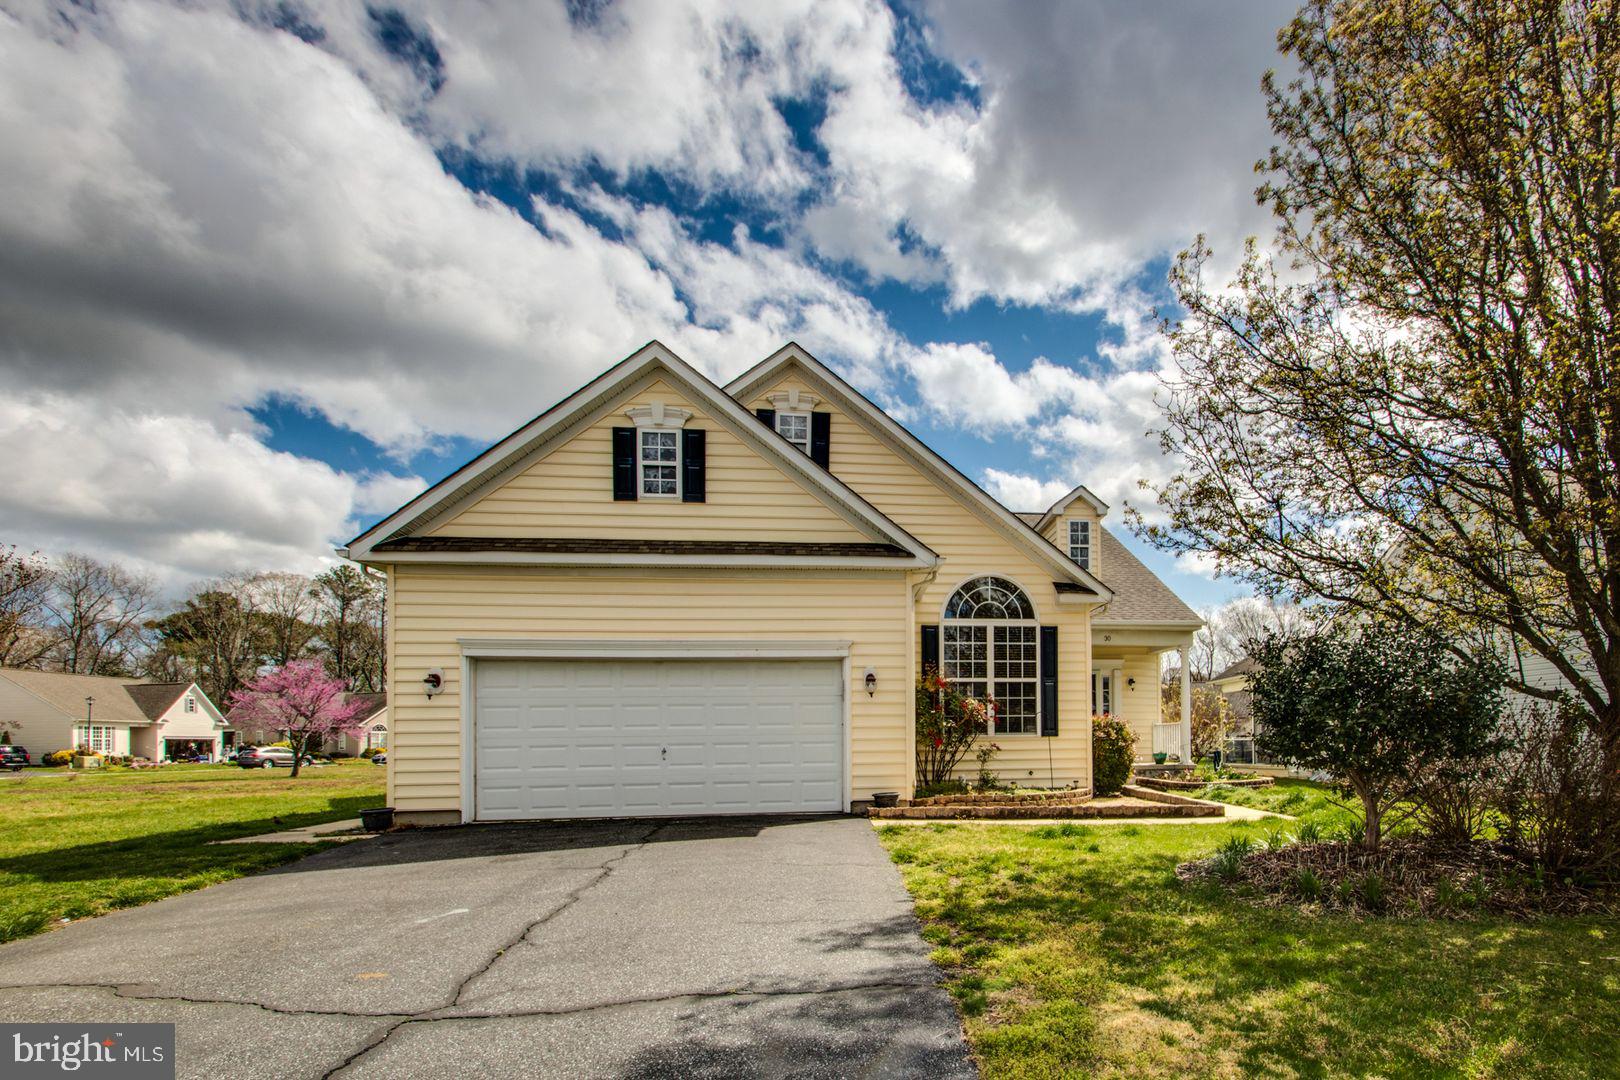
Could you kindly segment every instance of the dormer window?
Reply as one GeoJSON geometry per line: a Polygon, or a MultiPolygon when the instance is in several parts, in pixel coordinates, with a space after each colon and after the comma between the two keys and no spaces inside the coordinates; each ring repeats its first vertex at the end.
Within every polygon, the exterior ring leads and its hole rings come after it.
{"type": "Polygon", "coordinates": [[[778,433],[784,438],[806,454],[810,453],[811,424],[810,414],[801,412],[785,412],[777,411],[775,418],[775,426],[778,433]]]}
{"type": "Polygon", "coordinates": [[[1069,554],[1072,560],[1085,569],[1091,569],[1091,521],[1073,520],[1069,522],[1069,554]]]}

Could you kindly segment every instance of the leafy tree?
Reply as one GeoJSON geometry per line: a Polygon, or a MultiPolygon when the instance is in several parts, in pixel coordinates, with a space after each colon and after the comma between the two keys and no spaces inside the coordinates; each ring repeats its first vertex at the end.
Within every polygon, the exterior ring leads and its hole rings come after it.
{"type": "Polygon", "coordinates": [[[949,780],[954,770],[977,738],[987,733],[987,709],[983,702],[961,693],[951,681],[931,668],[918,680],[916,688],[916,779],[918,786],[936,786],[949,780]]]}
{"type": "MultiPolygon", "coordinates": [[[[1253,243],[1229,288],[1205,281],[1210,253],[1201,241],[1179,259],[1171,280],[1185,318],[1167,328],[1176,359],[1161,442],[1180,470],[1158,493],[1169,520],[1143,532],[1166,551],[1212,553],[1217,568],[1272,593],[1333,600],[1370,617],[1443,628],[1460,651],[1518,643],[1558,669],[1590,716],[1608,777],[1620,777],[1620,313],[1620,28],[1616,6],[1591,0],[1523,0],[1454,4],[1428,0],[1312,0],[1278,37],[1300,76],[1284,83],[1268,75],[1263,87],[1275,136],[1258,197],[1274,211],[1286,266],[1279,270],[1253,243]]],[[[1513,688],[1546,699],[1557,692],[1515,679],[1513,688]]]]}
{"type": "Polygon", "coordinates": [[[1249,679],[1259,747],[1273,759],[1306,769],[1327,771],[1360,800],[1364,819],[1364,847],[1378,850],[1390,808],[1413,795],[1424,776],[1440,766],[1460,767],[1490,757],[1500,749],[1503,714],[1503,674],[1499,663],[1489,655],[1459,656],[1442,634],[1432,630],[1370,624],[1352,629],[1332,626],[1294,635],[1268,634],[1256,643],[1252,654],[1258,668],[1249,679]]]}
{"type": "MultiPolygon", "coordinates": [[[[265,658],[268,644],[263,625],[252,606],[252,599],[241,578],[227,578],[209,582],[187,599],[181,609],[152,623],[161,643],[160,651],[183,662],[162,664],[165,668],[185,670],[185,677],[195,679],[212,701],[223,702],[258,670],[265,658]]],[[[148,657],[148,670],[159,669],[159,657],[148,657]]]]}
{"type": "Polygon", "coordinates": [[[330,738],[357,734],[364,728],[369,706],[361,699],[349,699],[343,680],[326,675],[318,660],[297,660],[252,679],[229,696],[233,722],[256,729],[283,733],[293,754],[292,778],[299,776],[301,758],[309,747],[330,738]]]}
{"type": "Polygon", "coordinates": [[[320,639],[325,651],[327,670],[356,689],[382,690],[382,632],[383,594],[381,585],[376,579],[350,564],[341,564],[315,577],[315,593],[321,609],[320,639]]]}

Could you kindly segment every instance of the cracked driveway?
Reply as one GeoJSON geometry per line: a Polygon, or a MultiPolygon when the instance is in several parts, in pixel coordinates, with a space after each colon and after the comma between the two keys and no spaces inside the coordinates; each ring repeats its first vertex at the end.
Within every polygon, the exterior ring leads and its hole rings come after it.
{"type": "Polygon", "coordinates": [[[324,852],[271,872],[96,919],[0,948],[0,1016],[8,1021],[175,1022],[181,1077],[762,1076],[973,1076],[955,1010],[939,983],[898,875],[862,819],[776,819],[478,826],[398,833],[324,852]]]}

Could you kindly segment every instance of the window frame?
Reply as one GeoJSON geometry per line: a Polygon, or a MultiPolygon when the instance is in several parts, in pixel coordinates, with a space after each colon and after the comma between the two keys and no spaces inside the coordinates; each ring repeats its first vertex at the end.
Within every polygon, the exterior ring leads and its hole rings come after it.
{"type": "Polygon", "coordinates": [[[1092,559],[1092,538],[1091,521],[1082,519],[1071,519],[1068,524],[1069,538],[1069,557],[1083,569],[1090,570],[1092,559]],[[1084,538],[1077,540],[1077,534],[1084,538]]]}
{"type": "Polygon", "coordinates": [[[812,424],[810,412],[793,410],[777,410],[774,417],[773,426],[777,433],[802,452],[809,456],[812,434],[812,424]],[[787,419],[793,419],[802,420],[804,434],[802,443],[796,440],[783,431],[783,422],[787,419]]]}
{"type": "Polygon", "coordinates": [[[195,696],[191,695],[187,695],[185,699],[185,704],[184,711],[187,713],[193,713],[197,712],[197,704],[195,696]]]}
{"type": "MultiPolygon", "coordinates": [[[[682,496],[681,428],[664,425],[644,425],[636,428],[637,498],[642,499],[667,500],[678,501],[682,496]],[[669,436],[673,444],[674,457],[670,460],[656,459],[649,461],[646,456],[648,435],[669,436]],[[675,486],[672,491],[648,491],[648,467],[671,469],[675,486]]],[[[662,485],[666,481],[659,479],[653,482],[662,485]]]]}
{"type": "Polygon", "coordinates": [[[1040,737],[1041,722],[1041,663],[1038,613],[1026,590],[1009,578],[994,574],[980,574],[963,581],[948,597],[941,616],[940,670],[950,680],[983,685],[993,707],[986,721],[986,738],[1040,737]],[[1005,591],[1018,594],[1029,613],[1029,618],[962,618],[949,615],[959,594],[987,579],[1005,591]],[[983,678],[959,675],[961,660],[948,654],[963,643],[953,631],[967,631],[968,644],[981,644],[972,638],[982,637],[985,659],[970,661],[977,670],[982,665],[983,678]],[[1016,700],[1029,702],[1029,712],[1019,720],[1028,726],[1023,731],[997,730],[998,721],[1004,721],[1001,704],[1015,699],[1010,693],[997,694],[998,688],[1021,688],[1016,700]],[[997,674],[997,664],[1015,664],[1032,672],[1027,675],[997,674]],[[1020,640],[1011,640],[1016,629],[1020,640]]]}

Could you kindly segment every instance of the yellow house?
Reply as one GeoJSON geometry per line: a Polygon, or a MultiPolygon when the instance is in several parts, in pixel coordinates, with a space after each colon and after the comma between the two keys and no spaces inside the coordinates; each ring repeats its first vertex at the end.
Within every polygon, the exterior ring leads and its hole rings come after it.
{"type": "Polygon", "coordinates": [[[914,680],[926,663],[996,701],[994,771],[1023,785],[1090,787],[1090,717],[1099,703],[1139,726],[1141,757],[1167,738],[1158,722],[1158,655],[1187,644],[1199,620],[1102,525],[1107,506],[1079,494],[1038,515],[1009,511],[804,350],[791,343],[722,389],[655,341],[619,363],[354,540],[344,554],[388,574],[389,798],[401,822],[845,811],[882,790],[912,790],[914,680]]]}

